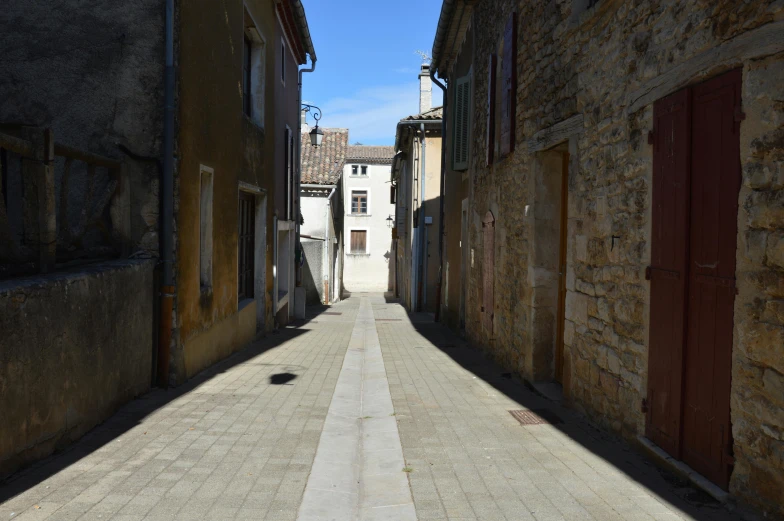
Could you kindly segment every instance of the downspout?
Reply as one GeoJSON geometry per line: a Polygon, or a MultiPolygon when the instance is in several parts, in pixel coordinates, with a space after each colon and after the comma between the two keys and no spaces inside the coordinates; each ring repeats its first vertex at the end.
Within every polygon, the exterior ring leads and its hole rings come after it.
{"type": "Polygon", "coordinates": [[[173,269],[174,254],[173,249],[174,239],[173,235],[174,159],[174,121],[175,99],[174,40],[174,0],[165,0],[165,71],[164,86],[165,104],[163,128],[163,168],[161,184],[161,235],[160,246],[161,250],[162,280],[160,296],[160,311],[157,376],[158,385],[168,389],[171,351],[173,311],[173,303],[176,291],[173,269]]]}
{"type": "Polygon", "coordinates": [[[324,300],[324,305],[329,305],[330,301],[330,288],[329,275],[331,271],[329,265],[329,258],[330,260],[329,250],[332,243],[329,232],[329,223],[332,215],[331,206],[331,199],[334,195],[337,187],[335,185],[327,198],[326,204],[325,227],[325,241],[323,253],[324,300]]]}
{"type": "Polygon", "coordinates": [[[435,322],[440,321],[441,301],[441,293],[443,281],[443,270],[444,262],[443,253],[444,231],[445,181],[447,127],[448,109],[448,92],[446,86],[436,79],[435,74],[435,70],[431,69],[430,74],[431,80],[443,91],[443,108],[441,136],[441,167],[440,178],[439,219],[438,245],[439,265],[439,269],[436,290],[436,297],[435,322]]]}
{"type": "MultiPolygon", "coordinates": [[[[298,92],[297,115],[297,148],[295,167],[296,168],[295,191],[297,204],[294,216],[295,224],[295,250],[299,247],[301,256],[305,253],[302,251],[300,241],[300,211],[301,167],[302,135],[302,98],[303,74],[315,72],[316,65],[316,58],[311,55],[311,68],[307,69],[300,69],[298,72],[298,92]]],[[[295,280],[301,284],[301,265],[295,266],[295,280]]],[[[292,305],[289,309],[293,309],[292,305]]],[[[294,298],[293,293],[291,298],[294,298]]]]}
{"type": "Polygon", "coordinates": [[[421,122],[420,127],[422,135],[421,140],[420,167],[420,197],[419,212],[418,216],[419,220],[420,236],[420,246],[418,254],[418,270],[419,272],[417,294],[418,294],[417,305],[419,311],[424,311],[424,286],[426,282],[426,275],[424,271],[425,259],[427,247],[425,239],[425,196],[426,154],[426,139],[425,124],[421,122]]]}

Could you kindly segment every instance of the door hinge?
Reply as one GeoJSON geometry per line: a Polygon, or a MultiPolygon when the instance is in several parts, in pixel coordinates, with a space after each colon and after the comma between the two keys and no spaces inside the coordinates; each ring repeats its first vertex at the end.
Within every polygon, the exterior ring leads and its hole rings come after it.
{"type": "Polygon", "coordinates": [[[742,108],[743,107],[736,107],[734,113],[734,121],[736,122],[740,122],[746,119],[746,115],[742,108]]]}
{"type": "Polygon", "coordinates": [[[641,412],[644,413],[648,413],[649,411],[649,404],[647,399],[645,398],[643,398],[641,402],[641,412]]]}
{"type": "Polygon", "coordinates": [[[648,134],[648,144],[650,145],[654,145],[655,143],[655,134],[654,130],[650,130],[648,134]]]}
{"type": "Polygon", "coordinates": [[[645,270],[645,280],[650,281],[652,276],[652,268],[651,266],[647,266],[645,270]]]}

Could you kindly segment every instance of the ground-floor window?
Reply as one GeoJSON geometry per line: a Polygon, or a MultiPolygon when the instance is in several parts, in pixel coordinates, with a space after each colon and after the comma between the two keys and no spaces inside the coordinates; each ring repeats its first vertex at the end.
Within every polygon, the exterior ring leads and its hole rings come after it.
{"type": "Polygon", "coordinates": [[[363,230],[352,230],[351,233],[350,252],[356,254],[363,254],[367,253],[367,231],[363,230]]]}
{"type": "Polygon", "coordinates": [[[255,195],[245,192],[240,192],[239,196],[238,241],[238,298],[240,302],[245,299],[254,298],[254,264],[255,242],[255,195]]]}

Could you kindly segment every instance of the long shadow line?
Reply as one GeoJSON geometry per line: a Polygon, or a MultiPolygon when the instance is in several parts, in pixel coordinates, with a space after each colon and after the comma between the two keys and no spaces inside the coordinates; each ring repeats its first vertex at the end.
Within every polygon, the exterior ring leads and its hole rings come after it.
{"type": "MultiPolygon", "coordinates": [[[[566,408],[539,395],[524,382],[514,378],[491,359],[489,354],[481,349],[471,346],[453,331],[440,323],[435,323],[429,313],[408,313],[408,320],[419,334],[466,370],[487,383],[510,399],[530,410],[544,409],[544,416],[553,413],[564,421],[552,425],[571,439],[616,468],[674,507],[701,521],[726,521],[740,519],[738,515],[731,512],[708,494],[696,488],[684,479],[652,463],[622,439],[590,423],[588,419],[576,410],[566,408]]],[[[387,296],[386,304],[400,304],[400,300],[387,296]]]]}

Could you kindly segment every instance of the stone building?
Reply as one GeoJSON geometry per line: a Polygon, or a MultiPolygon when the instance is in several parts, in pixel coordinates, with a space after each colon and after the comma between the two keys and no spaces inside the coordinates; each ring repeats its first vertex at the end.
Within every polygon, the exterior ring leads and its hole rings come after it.
{"type": "Polygon", "coordinates": [[[79,437],[156,381],[163,386],[181,383],[292,317],[298,206],[298,135],[301,76],[308,58],[313,66],[316,58],[301,0],[257,0],[193,3],[170,0],[145,0],[127,4],[61,2],[56,10],[46,1],[13,2],[3,6],[0,63],[0,191],[0,359],[0,476],[79,437]]]}
{"type": "Polygon", "coordinates": [[[373,146],[349,145],[341,184],[345,209],[343,239],[344,237],[343,288],[347,293],[368,291],[385,292],[391,288],[394,265],[392,254],[392,222],[394,214],[394,207],[390,200],[390,170],[395,153],[393,148],[388,146],[373,146]]]}
{"type": "Polygon", "coordinates": [[[784,3],[770,0],[733,1],[561,0],[546,2],[445,0],[433,49],[433,69],[448,82],[444,226],[445,271],[440,311],[445,320],[529,382],[561,388],[564,399],[603,426],[713,482],[707,489],[774,516],[784,514],[784,161],[784,3]]]}
{"type": "Polygon", "coordinates": [[[300,196],[303,222],[301,226],[301,243],[304,255],[304,264],[302,284],[306,291],[306,301],[308,305],[339,303],[341,295],[343,249],[343,219],[344,205],[341,185],[348,146],[348,129],[323,128],[323,141],[320,147],[312,147],[308,127],[304,127],[301,136],[302,143],[300,196]]]}

